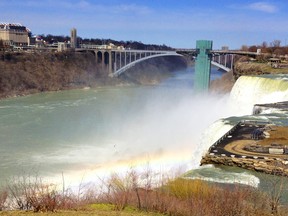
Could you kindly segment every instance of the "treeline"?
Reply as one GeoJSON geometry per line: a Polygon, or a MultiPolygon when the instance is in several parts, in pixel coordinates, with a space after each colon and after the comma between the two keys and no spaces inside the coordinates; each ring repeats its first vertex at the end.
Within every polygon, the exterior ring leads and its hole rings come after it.
{"type": "Polygon", "coordinates": [[[280,56],[284,56],[284,55],[288,54],[288,46],[282,46],[280,40],[275,40],[269,43],[265,41],[261,43],[263,44],[258,45],[254,45],[250,46],[244,45],[241,47],[241,50],[246,51],[255,52],[258,50],[256,49],[261,49],[261,53],[266,53],[272,55],[280,56]]]}
{"type": "MultiPolygon", "coordinates": [[[[111,39],[87,38],[83,38],[79,37],[77,38],[78,44],[104,45],[107,45],[111,43],[117,46],[123,46],[127,49],[137,49],[146,50],[144,49],[151,50],[172,50],[172,48],[163,44],[164,45],[148,44],[141,43],[143,42],[128,40],[130,41],[122,41],[124,40],[119,41],[111,39]]],[[[58,42],[66,42],[70,41],[70,37],[68,36],[60,36],[48,34],[49,35],[39,35],[42,39],[44,41],[49,44],[55,43],[58,42]]]]}

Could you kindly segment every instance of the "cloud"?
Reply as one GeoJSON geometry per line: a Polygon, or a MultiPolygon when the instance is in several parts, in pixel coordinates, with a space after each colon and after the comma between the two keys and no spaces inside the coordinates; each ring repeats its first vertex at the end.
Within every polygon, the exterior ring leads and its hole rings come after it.
{"type": "Polygon", "coordinates": [[[256,2],[254,3],[253,3],[249,5],[248,6],[249,9],[254,10],[260,11],[268,13],[274,13],[278,11],[278,8],[274,5],[264,2],[256,2]]]}

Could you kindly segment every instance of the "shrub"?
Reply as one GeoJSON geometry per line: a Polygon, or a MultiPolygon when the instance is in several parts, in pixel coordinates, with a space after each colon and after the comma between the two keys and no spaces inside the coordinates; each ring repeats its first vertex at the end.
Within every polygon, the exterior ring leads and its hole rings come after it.
{"type": "Polygon", "coordinates": [[[11,181],[8,186],[11,197],[11,205],[16,208],[22,210],[32,210],[36,212],[43,211],[53,211],[57,208],[58,200],[59,196],[56,190],[56,186],[52,184],[47,184],[43,183],[42,179],[38,177],[26,176],[15,178],[11,181]]]}
{"type": "MultiPolygon", "coordinates": [[[[142,176],[134,171],[130,171],[124,176],[113,174],[107,182],[107,191],[101,198],[102,202],[106,202],[114,205],[116,210],[122,210],[129,205],[142,210],[157,212],[172,215],[184,215],[194,216],[203,215],[207,216],[211,215],[216,216],[229,215],[233,216],[248,215],[269,215],[270,211],[267,196],[257,190],[247,186],[235,185],[226,185],[210,183],[200,180],[195,180],[179,178],[171,179],[161,179],[162,182],[158,182],[158,187],[151,188],[151,183],[149,189],[143,184],[146,180],[138,177],[142,176]]],[[[151,172],[148,176],[151,177],[151,172]]]]}
{"type": "Polygon", "coordinates": [[[5,208],[5,204],[8,196],[8,193],[6,189],[1,189],[0,192],[0,211],[1,211],[5,208]]]}
{"type": "MultiPolygon", "coordinates": [[[[115,210],[120,211],[128,207],[130,208],[161,213],[169,215],[182,216],[221,216],[264,215],[271,215],[271,209],[269,205],[269,197],[258,190],[258,189],[236,184],[219,184],[197,180],[178,178],[172,179],[154,174],[149,169],[143,174],[137,172],[131,168],[125,175],[114,173],[106,180],[102,180],[103,185],[103,189],[101,193],[95,193],[99,191],[99,186],[89,185],[85,185],[81,183],[77,192],[65,188],[64,175],[63,178],[63,188],[61,192],[58,185],[45,183],[41,178],[28,175],[12,179],[8,186],[8,190],[4,190],[0,191],[0,211],[7,199],[7,192],[10,202],[10,207],[25,210],[32,210],[36,212],[53,212],[57,210],[85,208],[86,204],[99,203],[113,205],[115,210]]],[[[279,214],[286,209],[278,207],[273,213],[279,214]]]]}
{"type": "Polygon", "coordinates": [[[95,202],[95,191],[90,188],[86,189],[85,186],[81,185],[79,186],[78,195],[70,189],[65,189],[64,185],[64,177],[63,180],[63,187],[62,192],[59,188],[59,185],[53,184],[48,184],[43,181],[42,178],[37,176],[23,175],[23,176],[15,178],[10,181],[8,185],[8,190],[10,197],[10,206],[17,209],[22,210],[32,210],[36,212],[53,212],[59,209],[76,209],[89,203],[95,202]]]}

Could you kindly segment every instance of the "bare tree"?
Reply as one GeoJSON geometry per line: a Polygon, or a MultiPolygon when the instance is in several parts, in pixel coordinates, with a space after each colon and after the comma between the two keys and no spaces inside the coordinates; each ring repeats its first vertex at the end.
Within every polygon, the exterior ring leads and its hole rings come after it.
{"type": "Polygon", "coordinates": [[[4,43],[2,39],[0,39],[0,50],[4,50],[5,46],[4,47],[4,43]]]}
{"type": "Polygon", "coordinates": [[[3,188],[1,189],[0,190],[0,211],[1,211],[5,208],[5,204],[8,197],[8,192],[6,188],[5,189],[3,188]]]}
{"type": "Polygon", "coordinates": [[[270,206],[272,216],[273,215],[277,215],[281,212],[279,212],[281,204],[281,200],[283,197],[285,188],[287,187],[286,177],[282,175],[282,172],[285,167],[284,165],[280,163],[275,162],[270,165],[274,166],[274,168],[271,174],[273,175],[268,175],[268,176],[264,174],[264,178],[267,183],[267,189],[268,199],[270,206]]]}
{"type": "Polygon", "coordinates": [[[252,52],[256,52],[257,50],[257,46],[253,45],[254,46],[250,46],[248,50],[248,51],[252,52]]]}
{"type": "Polygon", "coordinates": [[[281,41],[279,40],[273,40],[275,41],[271,42],[271,46],[276,48],[280,47],[281,43],[281,41]]]}
{"type": "Polygon", "coordinates": [[[246,45],[242,45],[241,48],[241,50],[246,51],[248,51],[249,47],[246,45]]]}
{"type": "Polygon", "coordinates": [[[261,48],[267,48],[268,46],[267,42],[265,41],[263,41],[261,46],[263,47],[261,48]]]}

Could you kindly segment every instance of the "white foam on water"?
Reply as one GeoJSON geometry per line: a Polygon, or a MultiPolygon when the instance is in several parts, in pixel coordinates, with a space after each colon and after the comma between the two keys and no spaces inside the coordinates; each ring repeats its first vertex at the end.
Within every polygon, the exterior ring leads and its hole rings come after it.
{"type": "Polygon", "coordinates": [[[213,182],[222,183],[235,184],[239,184],[248,185],[256,188],[259,186],[260,182],[259,178],[245,171],[240,173],[239,172],[227,171],[228,170],[223,171],[222,169],[215,167],[212,165],[206,165],[197,169],[198,173],[189,177],[184,177],[187,178],[192,179],[196,179],[213,182]],[[199,174],[199,170],[200,171],[202,170],[201,174],[199,174]],[[205,177],[205,175],[208,171],[209,175],[207,173],[205,177]]]}

